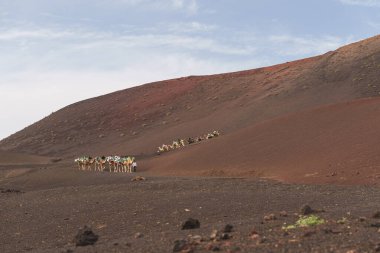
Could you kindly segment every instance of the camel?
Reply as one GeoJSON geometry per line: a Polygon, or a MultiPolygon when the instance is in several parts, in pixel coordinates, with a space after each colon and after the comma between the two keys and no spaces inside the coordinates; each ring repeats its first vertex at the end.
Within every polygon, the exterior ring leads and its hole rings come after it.
{"type": "Polygon", "coordinates": [[[79,170],[91,170],[91,166],[94,162],[94,159],[91,157],[80,157],[74,160],[78,165],[79,170]]]}
{"type": "Polygon", "coordinates": [[[161,145],[163,146],[158,147],[158,151],[157,152],[158,154],[169,151],[170,150],[170,146],[165,144],[161,145]]]}
{"type": "Polygon", "coordinates": [[[77,158],[73,161],[78,164],[78,168],[79,170],[83,170],[83,157],[79,157],[81,158],[77,158]]]}
{"type": "Polygon", "coordinates": [[[91,157],[86,157],[86,159],[84,159],[83,164],[85,171],[86,169],[91,171],[91,165],[94,163],[95,159],[91,157]]]}
{"type": "Polygon", "coordinates": [[[120,157],[118,156],[108,156],[106,159],[106,160],[109,164],[109,171],[112,172],[112,167],[114,172],[118,172],[119,171],[119,167],[120,163],[119,165],[120,157]]]}
{"type": "Polygon", "coordinates": [[[122,157],[121,159],[121,163],[122,171],[126,173],[127,172],[132,173],[132,163],[134,162],[135,158],[133,157],[122,157]]]}
{"type": "Polygon", "coordinates": [[[180,148],[181,147],[179,143],[177,141],[173,141],[172,145],[171,146],[172,149],[180,148]]]}
{"type": "Polygon", "coordinates": [[[159,146],[161,147],[158,147],[158,149],[157,153],[160,154],[158,153],[163,153],[165,151],[163,147],[159,146]]]}
{"type": "Polygon", "coordinates": [[[195,141],[194,138],[190,137],[189,137],[187,141],[188,144],[192,144],[196,142],[195,141]]]}
{"type": "Polygon", "coordinates": [[[215,130],[213,132],[213,136],[216,137],[220,136],[220,135],[219,131],[215,130]]]}
{"type": "Polygon", "coordinates": [[[210,134],[205,135],[205,138],[203,139],[211,139],[215,136],[214,135],[209,133],[210,134]]]}
{"type": "Polygon", "coordinates": [[[105,165],[107,161],[106,162],[106,157],[104,156],[100,156],[102,157],[95,157],[95,172],[98,168],[98,170],[103,172],[105,168],[105,165]]]}

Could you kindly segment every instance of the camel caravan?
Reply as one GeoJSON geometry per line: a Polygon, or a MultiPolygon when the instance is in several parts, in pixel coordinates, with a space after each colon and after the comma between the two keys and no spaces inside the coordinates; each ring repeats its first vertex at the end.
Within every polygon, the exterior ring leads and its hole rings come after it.
{"type": "MultiPolygon", "coordinates": [[[[124,157],[116,156],[104,156],[98,157],[85,156],[74,159],[74,162],[78,164],[78,169],[80,170],[99,171],[104,172],[107,168],[108,164],[108,171],[129,173],[136,172],[137,165],[135,157],[123,156],[124,157]]],[[[214,132],[199,136],[194,138],[190,137],[186,141],[182,139],[177,140],[172,142],[172,144],[163,144],[162,146],[158,147],[157,154],[159,154],[180,148],[189,145],[197,143],[220,136],[219,131],[212,131],[214,132]]]]}
{"type": "Polygon", "coordinates": [[[196,138],[189,137],[186,142],[182,139],[178,139],[178,140],[172,142],[172,144],[164,144],[158,147],[157,154],[159,154],[173,150],[183,147],[187,144],[188,145],[201,142],[205,140],[214,138],[220,136],[220,135],[219,131],[216,131],[216,130],[211,133],[206,134],[202,136],[194,137],[196,138]]]}
{"type": "Polygon", "coordinates": [[[106,168],[108,163],[108,168],[109,172],[118,172],[131,173],[136,171],[137,164],[134,157],[106,156],[96,157],[94,158],[85,156],[83,157],[79,157],[74,160],[78,165],[79,170],[87,170],[91,171],[93,167],[95,171],[99,171],[103,172],[106,168]]]}

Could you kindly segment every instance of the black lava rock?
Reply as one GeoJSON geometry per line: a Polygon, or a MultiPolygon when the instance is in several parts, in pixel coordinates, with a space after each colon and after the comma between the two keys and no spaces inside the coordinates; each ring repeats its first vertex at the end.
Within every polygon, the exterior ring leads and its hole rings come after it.
{"type": "Polygon", "coordinates": [[[313,213],[315,211],[308,205],[304,205],[301,209],[301,214],[304,215],[308,215],[313,213]]]}
{"type": "Polygon", "coordinates": [[[224,227],[223,232],[226,233],[231,233],[233,230],[233,226],[229,224],[228,224],[224,227]]]}
{"type": "Polygon", "coordinates": [[[182,230],[195,229],[200,228],[200,222],[196,219],[189,218],[182,226],[182,230]]]}
{"type": "Polygon", "coordinates": [[[74,241],[77,247],[78,246],[85,246],[92,245],[96,243],[99,237],[98,235],[94,234],[92,230],[89,227],[85,226],[85,227],[79,230],[77,235],[75,237],[74,241]]]}
{"type": "Polygon", "coordinates": [[[188,248],[188,244],[186,240],[176,240],[174,243],[173,252],[180,252],[188,248]]]}
{"type": "Polygon", "coordinates": [[[378,212],[374,213],[372,217],[376,219],[380,219],[380,211],[376,211],[378,212]]]}

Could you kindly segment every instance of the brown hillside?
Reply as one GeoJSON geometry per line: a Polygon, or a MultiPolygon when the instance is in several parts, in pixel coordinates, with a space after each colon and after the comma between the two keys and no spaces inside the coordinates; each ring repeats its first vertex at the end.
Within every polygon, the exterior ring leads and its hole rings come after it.
{"type": "MultiPolygon", "coordinates": [[[[79,102],[66,107],[0,142],[0,149],[8,151],[40,155],[72,158],[84,154],[98,155],[105,154],[134,154],[141,158],[154,156],[157,146],[180,137],[197,136],[218,128],[223,134],[222,139],[197,147],[199,152],[182,153],[189,154],[186,160],[194,160],[203,154],[203,146],[216,152],[226,152],[216,143],[225,142],[222,146],[240,147],[240,134],[245,131],[245,138],[256,140],[255,131],[241,130],[259,128],[265,121],[265,127],[272,130],[266,137],[266,141],[271,141],[273,147],[282,147],[281,138],[274,138],[283,131],[282,124],[289,122],[280,120],[275,126],[269,125],[270,120],[290,114],[295,115],[294,124],[304,117],[302,111],[315,112],[311,109],[331,104],[335,104],[362,98],[375,97],[380,94],[380,35],[370,39],[358,42],[320,56],[264,68],[246,71],[208,76],[195,76],[152,83],[79,102]]],[[[242,168],[253,169],[258,163],[262,167],[280,165],[269,159],[275,154],[265,153],[268,160],[251,160],[247,158],[246,163],[242,168]]],[[[319,153],[310,150],[321,150],[324,142],[317,138],[315,142],[308,142],[311,159],[318,161],[319,153]]],[[[330,135],[324,135],[326,125],[319,129],[318,121],[311,119],[322,139],[330,135]]],[[[282,152],[283,159],[292,161],[294,154],[284,147],[286,152],[282,152]]],[[[320,121],[331,119],[330,125],[334,125],[334,116],[316,113],[321,116],[320,121]]],[[[239,157],[240,152],[238,148],[229,150],[229,158],[239,157]]],[[[332,128],[326,132],[333,136],[339,128],[332,128]]],[[[176,159],[186,159],[181,155],[173,155],[173,166],[176,159]]],[[[356,145],[353,139],[348,139],[344,145],[356,145]]],[[[365,120],[358,114],[353,120],[365,120]]],[[[215,161],[215,169],[224,169],[216,167],[223,165],[215,161]]],[[[354,111],[355,103],[349,107],[354,111]]]]}
{"type": "Polygon", "coordinates": [[[372,98],[343,103],[297,113],[267,121],[235,132],[229,135],[205,141],[204,143],[186,147],[180,150],[158,156],[146,162],[143,167],[150,171],[160,175],[213,176],[248,176],[272,178],[292,182],[325,183],[378,183],[380,176],[380,131],[380,98],[372,98]]]}

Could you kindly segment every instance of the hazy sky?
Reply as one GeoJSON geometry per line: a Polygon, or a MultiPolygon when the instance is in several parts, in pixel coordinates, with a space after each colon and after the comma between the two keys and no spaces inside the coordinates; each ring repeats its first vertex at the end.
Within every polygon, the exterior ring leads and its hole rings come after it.
{"type": "Polygon", "coordinates": [[[0,0],[0,108],[0,139],[7,136],[73,102],[152,81],[184,76],[216,73],[255,68],[320,54],[346,44],[378,34],[380,30],[380,0],[201,0],[0,0]]]}

